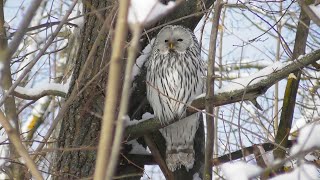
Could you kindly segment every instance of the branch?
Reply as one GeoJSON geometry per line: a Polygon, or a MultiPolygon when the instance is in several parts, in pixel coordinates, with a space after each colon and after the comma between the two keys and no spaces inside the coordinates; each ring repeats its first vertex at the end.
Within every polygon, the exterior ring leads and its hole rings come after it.
{"type": "MultiPolygon", "coordinates": [[[[235,151],[229,154],[226,154],[217,158],[212,159],[214,167],[215,166],[218,166],[225,163],[242,158],[243,158],[243,155],[248,156],[254,153],[254,150],[256,146],[262,146],[265,151],[270,151],[277,147],[272,143],[264,143],[260,144],[255,144],[251,146],[241,149],[237,151],[235,151]],[[242,153],[245,152],[244,154],[242,153]]],[[[289,141],[289,142],[285,148],[289,148],[292,147],[292,146],[295,141],[289,141]]]]}
{"type": "Polygon", "coordinates": [[[165,161],[164,160],[161,156],[161,155],[153,140],[149,134],[144,136],[144,139],[152,154],[154,160],[159,166],[165,177],[169,180],[173,180],[174,178],[173,174],[168,168],[165,161]]]}
{"type": "Polygon", "coordinates": [[[11,125],[4,115],[2,111],[0,111],[0,123],[5,130],[10,140],[18,154],[22,157],[25,162],[26,165],[30,171],[34,178],[39,180],[43,179],[41,174],[37,168],[36,164],[35,163],[31,158],[28,153],[28,152],[21,142],[20,137],[18,133],[15,128],[11,125]]]}
{"type": "Polygon", "coordinates": [[[299,0],[298,2],[301,7],[309,17],[312,21],[320,27],[320,19],[319,15],[316,14],[316,11],[312,10],[318,7],[315,6],[315,5],[306,3],[304,0],[299,0]]]}
{"type": "MultiPolygon", "coordinates": [[[[281,146],[285,146],[288,142],[289,133],[292,127],[293,117],[295,109],[296,99],[299,87],[300,78],[301,78],[302,71],[300,69],[288,77],[284,94],[284,98],[282,104],[282,108],[278,130],[275,137],[275,142],[281,146]]],[[[296,33],[294,47],[292,57],[292,59],[298,58],[301,55],[305,53],[309,31],[310,23],[310,19],[304,10],[302,9],[299,16],[299,20],[296,33]]],[[[275,159],[284,159],[286,155],[286,151],[282,149],[277,148],[273,153],[275,159]]],[[[283,168],[277,170],[277,172],[284,172],[283,168]]]]}
{"type": "MultiPolygon", "coordinates": [[[[301,69],[306,66],[315,62],[320,59],[320,49],[319,49],[304,56],[287,64],[280,69],[276,69],[271,73],[262,77],[261,76],[262,80],[252,83],[241,89],[233,90],[217,91],[215,95],[211,98],[214,106],[219,106],[241,101],[246,100],[250,100],[254,99],[263,94],[274,84],[279,81],[287,77],[290,73],[301,69]]],[[[174,123],[175,122],[171,122],[165,125],[161,125],[159,120],[155,118],[151,118],[150,120],[146,120],[140,123],[133,125],[127,127],[125,131],[125,136],[130,139],[134,139],[151,132],[174,123]]],[[[188,106],[188,112],[196,112],[200,111],[205,108],[205,95],[192,102],[191,106],[188,106]]]]}
{"type": "MultiPolygon", "coordinates": [[[[21,74],[12,85],[4,95],[0,101],[0,106],[3,105],[3,104],[7,97],[8,98],[14,90],[25,77],[46,51],[52,43],[64,25],[67,21],[70,14],[72,13],[73,9],[77,3],[79,1],[75,0],[74,0],[70,6],[66,13],[55,30],[48,39],[45,45],[44,46],[35,57],[34,59],[30,61],[30,63],[26,66],[24,70],[21,74]]],[[[16,35],[18,39],[20,33],[16,32],[17,33],[14,37],[10,44],[14,47],[19,45],[12,44],[15,43],[14,42],[16,35]]],[[[10,52],[6,54],[5,57],[9,56],[11,52],[10,52]]],[[[11,50],[13,49],[9,44],[9,49],[11,50]]],[[[12,55],[14,53],[13,51],[12,55]]]]}
{"type": "MultiPolygon", "coordinates": [[[[212,159],[212,162],[213,166],[218,166],[228,162],[242,158],[243,158],[243,151],[245,152],[244,156],[248,156],[254,153],[254,151],[255,147],[260,146],[267,152],[272,150],[277,147],[277,146],[272,143],[262,143],[260,144],[253,144],[252,146],[246,147],[242,149],[235,151],[231,153],[226,154],[216,158],[212,159]]],[[[154,158],[153,159],[151,155],[135,155],[130,154],[126,155],[131,161],[136,162],[140,164],[150,165],[154,165],[157,164],[157,163],[154,158]]],[[[284,148],[291,148],[292,146],[295,142],[295,140],[290,140],[286,147],[284,148]]]]}
{"type": "Polygon", "coordinates": [[[120,93],[119,94],[121,76],[122,62],[123,53],[122,52],[124,48],[127,35],[127,19],[128,13],[129,1],[119,1],[119,9],[115,31],[115,35],[113,43],[112,52],[109,68],[108,81],[106,88],[107,94],[105,100],[104,109],[104,113],[102,121],[100,138],[98,148],[94,175],[94,179],[98,180],[109,179],[113,176],[114,171],[113,164],[110,160],[112,140],[112,133],[116,116],[117,110],[117,98],[119,97],[120,93]]]}
{"type": "Polygon", "coordinates": [[[33,88],[27,88],[18,86],[15,90],[14,89],[13,95],[19,98],[29,100],[37,100],[45,96],[53,95],[54,96],[65,97],[68,91],[69,86],[66,84],[51,83],[46,85],[41,85],[41,87],[33,88]]]}
{"type": "MultiPolygon", "coordinates": [[[[216,53],[216,50],[217,40],[219,21],[221,12],[223,5],[223,4],[222,0],[217,0],[214,6],[214,10],[212,23],[212,27],[210,37],[210,41],[208,65],[206,84],[206,98],[208,99],[214,95],[215,88],[214,87],[214,78],[210,78],[216,75],[214,70],[216,53]]],[[[205,150],[205,160],[203,177],[207,180],[211,180],[212,178],[212,163],[211,158],[213,157],[214,135],[214,116],[210,116],[210,114],[213,114],[214,110],[214,106],[212,102],[212,100],[209,100],[204,103],[206,103],[205,108],[207,113],[206,117],[206,121],[207,127],[206,125],[207,132],[205,150]]]]}

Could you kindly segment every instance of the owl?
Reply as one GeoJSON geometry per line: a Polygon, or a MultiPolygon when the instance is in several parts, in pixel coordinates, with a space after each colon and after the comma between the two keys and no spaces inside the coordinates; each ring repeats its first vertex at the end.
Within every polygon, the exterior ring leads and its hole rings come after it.
{"type": "Polygon", "coordinates": [[[180,120],[186,117],[186,108],[192,101],[197,96],[204,92],[204,83],[203,78],[205,74],[205,69],[204,62],[201,58],[200,53],[200,48],[197,40],[193,32],[183,26],[169,25],[160,30],[153,45],[151,54],[147,63],[147,73],[146,77],[147,85],[147,98],[154,111],[155,116],[159,119],[162,124],[168,123],[174,120],[178,121],[164,128],[159,130],[166,141],[166,164],[172,172],[184,166],[187,170],[192,169],[195,159],[194,142],[195,134],[199,125],[199,119],[200,113],[195,114],[182,121],[180,120]]]}

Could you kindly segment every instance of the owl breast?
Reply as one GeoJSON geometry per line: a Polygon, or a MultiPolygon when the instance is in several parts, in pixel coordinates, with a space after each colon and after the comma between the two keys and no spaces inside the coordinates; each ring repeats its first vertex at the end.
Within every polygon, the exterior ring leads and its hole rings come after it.
{"type": "Polygon", "coordinates": [[[180,119],[185,116],[186,104],[189,105],[194,98],[203,92],[203,85],[202,78],[204,74],[202,60],[191,52],[179,53],[170,52],[170,53],[164,55],[153,53],[149,61],[147,75],[147,97],[154,111],[156,117],[160,119],[161,123],[167,123],[174,119],[180,119]]]}

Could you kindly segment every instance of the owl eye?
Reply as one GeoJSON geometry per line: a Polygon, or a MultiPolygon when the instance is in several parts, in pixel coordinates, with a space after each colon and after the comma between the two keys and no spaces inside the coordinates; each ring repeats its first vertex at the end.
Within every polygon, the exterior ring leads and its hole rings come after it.
{"type": "Polygon", "coordinates": [[[182,42],[184,40],[182,39],[177,39],[178,42],[182,42]]]}
{"type": "Polygon", "coordinates": [[[168,40],[165,40],[165,42],[168,42],[168,40]]]}

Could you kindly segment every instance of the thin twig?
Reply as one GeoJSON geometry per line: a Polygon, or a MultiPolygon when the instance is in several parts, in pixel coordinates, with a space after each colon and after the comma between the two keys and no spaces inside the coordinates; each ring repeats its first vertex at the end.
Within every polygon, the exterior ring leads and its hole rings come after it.
{"type": "Polygon", "coordinates": [[[35,163],[31,158],[28,153],[28,152],[21,142],[19,134],[17,132],[12,126],[9,122],[4,115],[2,111],[0,111],[0,122],[2,126],[5,130],[11,142],[14,146],[19,155],[23,158],[26,164],[34,178],[39,180],[43,179],[41,174],[37,168],[36,164],[35,163]]]}
{"type": "MultiPolygon", "coordinates": [[[[58,34],[66,22],[70,14],[72,13],[73,9],[77,3],[78,1],[79,0],[74,0],[70,7],[63,18],[62,19],[60,23],[52,34],[49,38],[47,42],[44,46],[32,61],[30,61],[30,62],[25,69],[13,84],[6,93],[3,97],[0,102],[0,106],[2,106],[5,100],[13,91],[25,77],[30,71],[32,68],[38,61],[49,47],[52,43],[55,38],[58,34]]],[[[10,45],[9,46],[10,48],[10,45]]]]}

